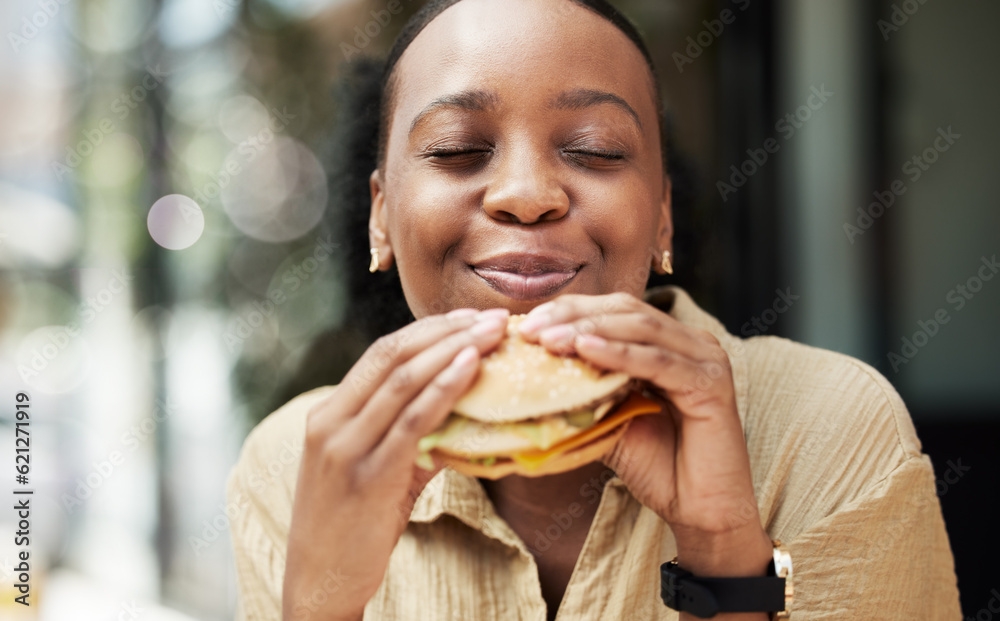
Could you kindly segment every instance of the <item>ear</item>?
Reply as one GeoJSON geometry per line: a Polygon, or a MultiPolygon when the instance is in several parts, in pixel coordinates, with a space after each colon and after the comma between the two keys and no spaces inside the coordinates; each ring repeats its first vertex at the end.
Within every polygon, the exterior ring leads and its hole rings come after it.
{"type": "Polygon", "coordinates": [[[652,253],[654,255],[652,260],[653,268],[657,273],[662,274],[666,273],[662,268],[662,253],[665,251],[672,251],[672,232],[673,234],[671,203],[671,194],[672,184],[669,176],[665,175],[664,182],[664,189],[659,208],[660,224],[658,229],[654,247],[652,253]]]}
{"type": "Polygon", "coordinates": [[[384,184],[380,169],[375,169],[370,176],[370,182],[371,204],[369,224],[369,233],[370,247],[379,249],[379,270],[388,269],[392,264],[394,257],[389,237],[387,212],[385,201],[384,184]]]}

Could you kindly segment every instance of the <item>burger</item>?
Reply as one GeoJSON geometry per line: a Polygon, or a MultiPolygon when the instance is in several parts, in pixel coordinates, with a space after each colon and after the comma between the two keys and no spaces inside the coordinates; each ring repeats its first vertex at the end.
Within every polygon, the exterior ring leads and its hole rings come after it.
{"type": "Polygon", "coordinates": [[[469,476],[494,479],[513,474],[535,477],[568,471],[599,459],[612,449],[635,416],[661,412],[662,405],[643,394],[642,384],[625,373],[602,370],[576,356],[561,356],[551,353],[542,345],[527,342],[519,334],[518,327],[526,315],[516,315],[509,318],[505,337],[497,348],[481,361],[477,379],[455,405],[452,413],[436,431],[421,439],[419,445],[421,466],[430,467],[433,459],[469,476]]]}

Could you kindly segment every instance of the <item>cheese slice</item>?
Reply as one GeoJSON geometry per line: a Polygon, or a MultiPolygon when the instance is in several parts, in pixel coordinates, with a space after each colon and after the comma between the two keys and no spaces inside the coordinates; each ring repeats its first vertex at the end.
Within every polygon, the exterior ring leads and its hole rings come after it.
{"type": "Polygon", "coordinates": [[[565,453],[584,445],[596,439],[630,419],[640,415],[660,412],[663,408],[660,404],[638,393],[633,393],[607,418],[602,420],[582,433],[559,443],[544,451],[534,451],[513,455],[513,460],[530,468],[536,468],[549,459],[557,455],[565,453]]]}

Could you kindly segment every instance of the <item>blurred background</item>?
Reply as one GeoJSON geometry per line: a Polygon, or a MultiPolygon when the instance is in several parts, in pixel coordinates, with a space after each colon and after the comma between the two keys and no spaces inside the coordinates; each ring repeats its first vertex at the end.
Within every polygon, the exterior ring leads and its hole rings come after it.
{"type": "MultiPolygon", "coordinates": [[[[337,381],[372,336],[355,324],[350,284],[368,272],[343,252],[350,229],[335,214],[344,194],[336,173],[339,111],[333,92],[344,61],[360,53],[381,55],[420,2],[375,0],[5,0],[0,7],[0,449],[5,500],[17,489],[32,488],[31,609],[14,604],[17,515],[0,509],[0,618],[58,620],[217,620],[233,618],[235,594],[224,483],[248,429],[274,408],[305,388],[337,381]],[[29,483],[14,485],[15,394],[28,395],[32,458],[29,483]]],[[[687,154],[694,170],[675,209],[677,278],[664,281],[683,285],[736,335],[777,334],[859,357],[882,371],[903,395],[938,474],[938,490],[954,550],[965,616],[981,615],[999,586],[997,521],[1000,430],[1000,211],[996,191],[1000,42],[1000,4],[987,0],[781,0],[622,0],[614,2],[641,27],[655,56],[676,131],[675,148],[687,154]]]]}

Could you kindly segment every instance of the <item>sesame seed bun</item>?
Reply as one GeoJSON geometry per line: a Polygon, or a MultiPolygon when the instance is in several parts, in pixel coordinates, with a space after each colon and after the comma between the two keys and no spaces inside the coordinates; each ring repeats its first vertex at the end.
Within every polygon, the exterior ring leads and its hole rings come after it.
{"type": "Polygon", "coordinates": [[[573,470],[603,457],[624,433],[632,416],[662,411],[659,404],[643,396],[641,384],[626,374],[602,370],[576,356],[559,356],[548,351],[543,345],[526,342],[517,329],[525,315],[516,315],[509,319],[506,336],[497,349],[482,360],[477,379],[455,406],[451,415],[435,433],[421,441],[435,459],[466,475],[494,479],[509,475],[540,476],[573,470]]]}
{"type": "Polygon", "coordinates": [[[508,320],[507,335],[496,350],[481,361],[479,377],[454,407],[454,412],[471,419],[492,424],[523,421],[551,414],[582,409],[599,402],[628,384],[631,378],[626,374],[603,371],[576,356],[559,356],[551,353],[543,345],[526,342],[518,333],[518,327],[526,315],[514,315],[508,320]]]}

